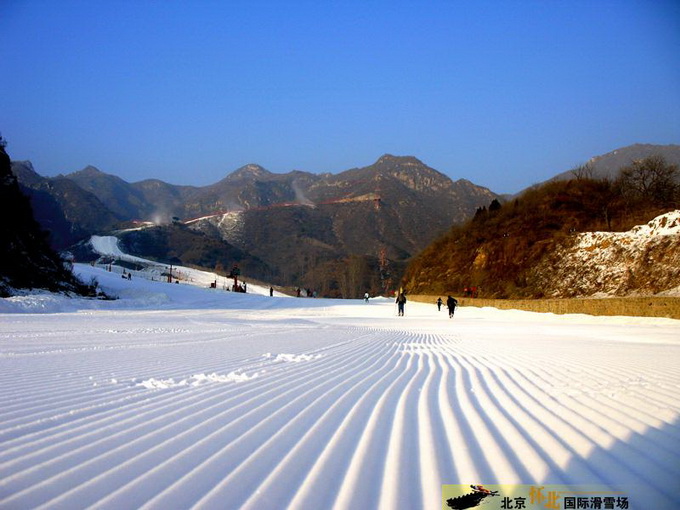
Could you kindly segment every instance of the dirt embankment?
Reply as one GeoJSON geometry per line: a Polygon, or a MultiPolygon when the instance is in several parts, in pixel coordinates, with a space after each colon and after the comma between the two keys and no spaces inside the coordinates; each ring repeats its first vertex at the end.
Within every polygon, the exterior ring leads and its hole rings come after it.
{"type": "MultiPolygon", "coordinates": [[[[558,314],[574,314],[578,313],[592,315],[621,316],[663,317],[680,319],[680,297],[649,297],[566,299],[533,299],[513,300],[466,298],[455,296],[461,306],[490,307],[501,309],[513,309],[537,312],[548,312],[558,314]]],[[[437,298],[441,297],[445,301],[447,296],[412,295],[408,296],[412,301],[432,303],[435,307],[437,298]]]]}

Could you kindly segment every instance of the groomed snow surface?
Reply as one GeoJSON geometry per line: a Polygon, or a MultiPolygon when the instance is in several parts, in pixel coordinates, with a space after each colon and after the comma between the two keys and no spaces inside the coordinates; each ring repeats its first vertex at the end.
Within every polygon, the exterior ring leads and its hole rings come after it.
{"type": "Polygon", "coordinates": [[[0,509],[118,509],[285,509],[429,509],[442,507],[442,484],[602,484],[627,493],[630,509],[672,509],[680,505],[680,320],[644,318],[565,316],[465,307],[451,320],[433,304],[406,303],[406,317],[396,317],[393,300],[350,301],[270,297],[264,288],[245,295],[183,284],[152,282],[76,265],[86,282],[95,275],[105,289],[120,296],[118,301],[92,301],[37,294],[0,300],[0,509]]]}

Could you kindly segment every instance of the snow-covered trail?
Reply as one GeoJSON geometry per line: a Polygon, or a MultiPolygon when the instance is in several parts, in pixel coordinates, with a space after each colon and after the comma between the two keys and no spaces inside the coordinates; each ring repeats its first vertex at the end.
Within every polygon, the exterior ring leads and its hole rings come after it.
{"type": "Polygon", "coordinates": [[[485,483],[522,484],[604,484],[620,487],[631,496],[631,508],[674,508],[680,476],[680,322],[661,319],[567,317],[483,309],[460,309],[452,321],[434,306],[407,303],[407,317],[395,318],[393,302],[377,300],[370,303],[288,299],[225,294],[223,305],[197,309],[126,309],[123,300],[110,304],[118,309],[84,309],[52,314],[0,314],[0,508],[331,508],[441,508],[441,484],[485,483]]]}

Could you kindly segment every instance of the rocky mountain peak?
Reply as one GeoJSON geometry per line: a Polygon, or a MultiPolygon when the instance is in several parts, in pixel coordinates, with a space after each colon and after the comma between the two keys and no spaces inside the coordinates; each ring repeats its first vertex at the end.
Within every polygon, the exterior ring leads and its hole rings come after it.
{"type": "Polygon", "coordinates": [[[425,167],[426,166],[423,162],[416,158],[412,156],[396,156],[389,154],[385,154],[376,161],[375,166],[380,166],[392,168],[398,167],[401,168],[425,167]]]}
{"type": "Polygon", "coordinates": [[[390,175],[395,178],[410,189],[417,191],[431,191],[437,189],[449,188],[453,182],[447,176],[431,168],[418,159],[412,156],[395,156],[388,154],[384,154],[372,167],[382,174],[390,175]]]}
{"type": "Polygon", "coordinates": [[[82,169],[82,170],[65,175],[66,178],[75,182],[81,187],[97,194],[101,187],[108,188],[113,185],[118,186],[123,186],[127,185],[126,181],[117,176],[103,172],[93,166],[89,165],[82,169]]]}
{"type": "Polygon", "coordinates": [[[37,185],[44,180],[34,169],[32,163],[29,161],[11,161],[11,167],[12,173],[18,178],[21,183],[28,186],[37,185]]]}
{"type": "Polygon", "coordinates": [[[273,175],[269,171],[259,165],[255,164],[247,164],[228,175],[227,179],[231,180],[244,179],[254,180],[256,179],[260,179],[273,175]]]}
{"type": "Polygon", "coordinates": [[[105,174],[95,167],[91,165],[89,165],[79,171],[75,172],[70,175],[76,175],[84,177],[96,177],[101,176],[105,174]]]}

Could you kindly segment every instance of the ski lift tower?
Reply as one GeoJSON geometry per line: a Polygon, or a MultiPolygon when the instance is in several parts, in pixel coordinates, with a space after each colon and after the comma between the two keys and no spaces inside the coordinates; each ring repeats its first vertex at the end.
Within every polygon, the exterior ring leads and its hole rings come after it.
{"type": "Polygon", "coordinates": [[[241,274],[240,269],[237,264],[234,264],[231,271],[229,275],[229,277],[234,279],[234,281],[233,290],[236,291],[238,286],[238,276],[241,274]]]}

